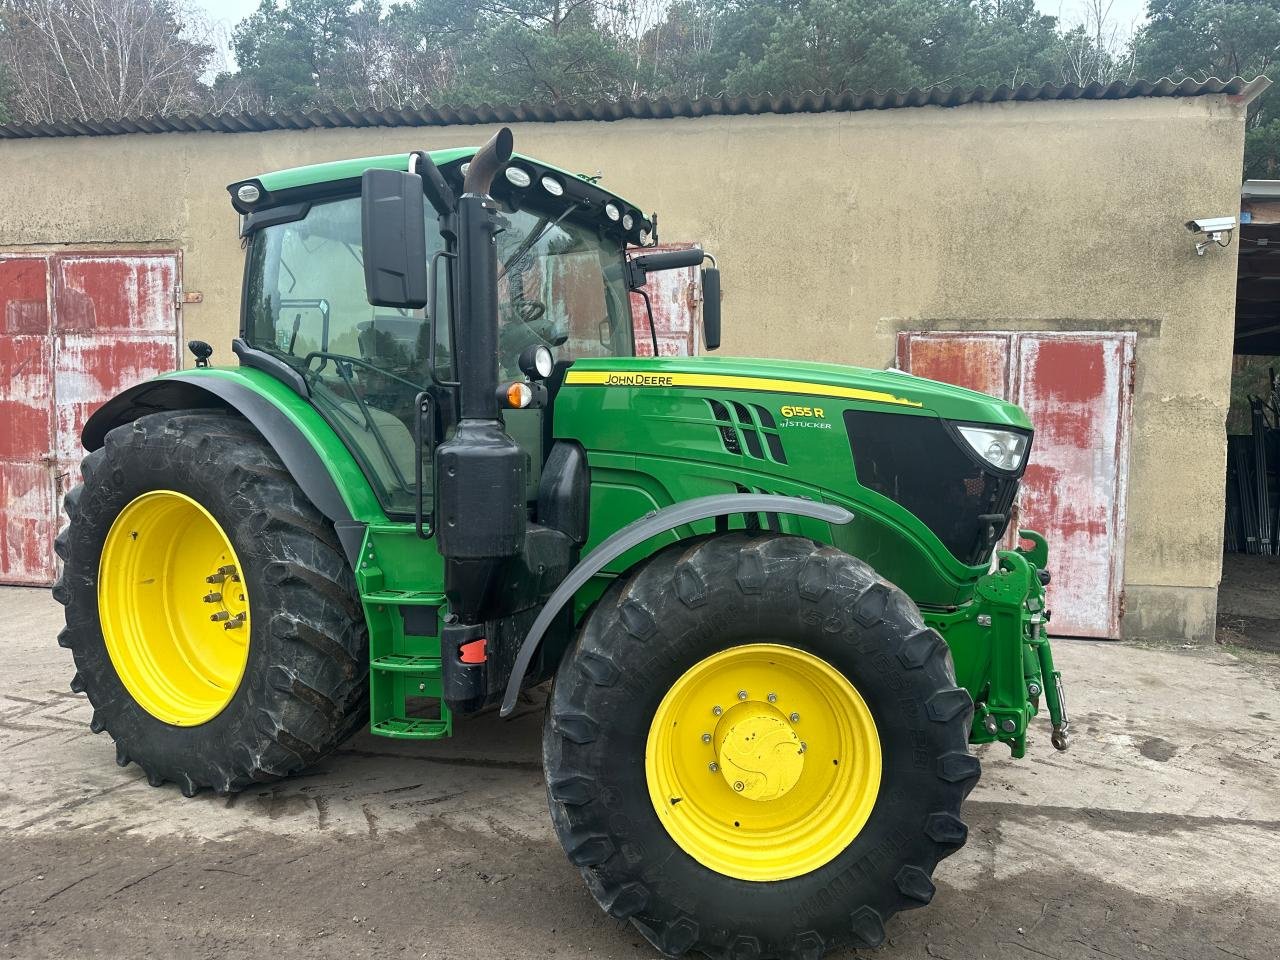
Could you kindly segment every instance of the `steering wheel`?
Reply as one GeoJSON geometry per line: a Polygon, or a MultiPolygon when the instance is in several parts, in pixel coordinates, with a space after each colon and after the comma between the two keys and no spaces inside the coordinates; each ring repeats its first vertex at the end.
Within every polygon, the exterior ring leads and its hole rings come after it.
{"type": "Polygon", "coordinates": [[[546,314],[546,304],[542,301],[522,298],[517,303],[516,311],[518,319],[525,324],[533,324],[546,314]]]}

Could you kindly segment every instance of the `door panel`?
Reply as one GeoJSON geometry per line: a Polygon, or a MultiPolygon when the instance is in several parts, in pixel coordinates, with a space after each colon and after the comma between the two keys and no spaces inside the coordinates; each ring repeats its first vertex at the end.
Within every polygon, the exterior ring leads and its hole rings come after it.
{"type": "Polygon", "coordinates": [[[1049,595],[1054,613],[1053,633],[1089,637],[1118,637],[1123,563],[1123,506],[1127,467],[1128,371],[1133,341],[1120,336],[1031,334],[1018,337],[1018,400],[1037,430],[1031,458],[1023,482],[1023,526],[1044,531],[1050,542],[1053,579],[1049,595]]]}
{"type": "Polygon", "coordinates": [[[177,308],[178,255],[158,253],[119,255],[61,253],[22,255],[0,259],[0,425],[0,560],[0,583],[48,584],[58,571],[51,545],[62,521],[60,496],[79,480],[80,434],[87,418],[109,397],[144,379],[179,365],[177,308]]]}
{"type": "Polygon", "coordinates": [[[78,465],[83,453],[79,436],[88,417],[111,396],[160,372],[174,369],[179,363],[176,312],[178,265],[176,255],[60,255],[55,258],[54,278],[55,388],[57,407],[55,430],[59,474],[71,473],[73,483],[78,481],[78,465]]]}
{"type": "Polygon", "coordinates": [[[80,439],[85,421],[110,397],[158,373],[175,369],[178,364],[176,338],[172,331],[168,336],[136,337],[120,339],[75,335],[57,337],[55,344],[56,424],[56,460],[73,467],[78,482],[78,465],[84,454],[80,439]]]}
{"type": "Polygon", "coordinates": [[[57,527],[54,488],[48,466],[42,462],[0,461],[0,583],[38,585],[49,584],[55,577],[53,543],[57,527]]]}
{"type": "Polygon", "coordinates": [[[1011,336],[1001,334],[931,334],[927,336],[899,333],[900,367],[917,375],[942,382],[959,385],[1007,400],[1011,395],[1010,372],[1011,336]]]}
{"type": "Polygon", "coordinates": [[[0,582],[44,584],[53,578],[52,543],[54,534],[53,491],[49,463],[53,448],[52,429],[52,342],[49,332],[48,293],[48,259],[34,256],[0,259],[0,425],[0,552],[0,582]]]}
{"type": "MultiPolygon", "coordinates": [[[[644,298],[637,293],[631,294],[632,313],[637,356],[653,356],[653,334],[656,334],[659,354],[663,356],[688,356],[698,352],[701,342],[701,271],[696,266],[650,273],[645,290],[652,306],[654,321],[652,335],[644,298]]],[[[632,255],[684,250],[697,246],[693,243],[673,243],[653,247],[632,249],[632,255]]]]}
{"type": "Polygon", "coordinates": [[[122,255],[64,254],[55,257],[55,333],[114,333],[175,335],[175,300],[178,278],[177,258],[171,254],[140,254],[122,255]]]}
{"type": "Polygon", "coordinates": [[[917,375],[956,384],[1017,402],[1029,415],[1037,433],[1020,495],[1018,525],[1043,532],[1049,541],[1053,581],[1049,589],[1053,634],[1088,637],[1118,637],[1123,577],[1124,508],[1133,334],[1100,333],[1064,334],[1049,333],[904,333],[899,336],[899,366],[917,375]]]}

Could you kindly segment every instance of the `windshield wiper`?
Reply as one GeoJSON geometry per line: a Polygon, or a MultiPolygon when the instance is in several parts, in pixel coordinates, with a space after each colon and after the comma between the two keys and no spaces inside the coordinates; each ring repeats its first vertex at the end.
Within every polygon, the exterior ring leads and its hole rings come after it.
{"type": "Polygon", "coordinates": [[[540,220],[533,231],[529,234],[512,256],[505,261],[498,273],[498,280],[502,279],[510,269],[514,265],[523,259],[548,230],[558,225],[568,216],[582,205],[579,203],[575,203],[570,206],[553,221],[545,217],[540,220]]]}

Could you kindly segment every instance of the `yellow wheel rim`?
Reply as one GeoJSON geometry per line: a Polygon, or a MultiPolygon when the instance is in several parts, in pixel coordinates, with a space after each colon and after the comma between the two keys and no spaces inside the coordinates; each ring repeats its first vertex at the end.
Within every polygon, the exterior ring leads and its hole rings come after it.
{"type": "Polygon", "coordinates": [[[224,530],[204,507],[183,493],[159,489],[137,497],[120,512],[108,532],[100,559],[98,582],[99,617],[107,651],[122,683],[137,703],[158,720],[177,726],[195,726],[211,720],[228,704],[238,688],[247,663],[250,625],[248,593],[238,558],[224,530]]]}
{"type": "Polygon", "coordinates": [[[831,861],[849,845],[865,825],[878,795],[882,763],[880,744],[873,717],[858,691],[839,671],[817,656],[790,646],[761,643],[734,647],[703,659],[680,677],[661,701],[649,729],[645,758],[647,783],[653,808],[673,840],[699,863],[724,875],[748,881],[776,881],[806,874],[831,861]]]}

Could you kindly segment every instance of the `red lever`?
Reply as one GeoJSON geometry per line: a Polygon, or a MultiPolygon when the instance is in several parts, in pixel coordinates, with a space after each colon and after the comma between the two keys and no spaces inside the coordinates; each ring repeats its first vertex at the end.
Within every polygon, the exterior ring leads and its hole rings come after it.
{"type": "Polygon", "coordinates": [[[475,664],[487,662],[486,638],[479,639],[459,645],[459,658],[462,663],[475,664]]]}

